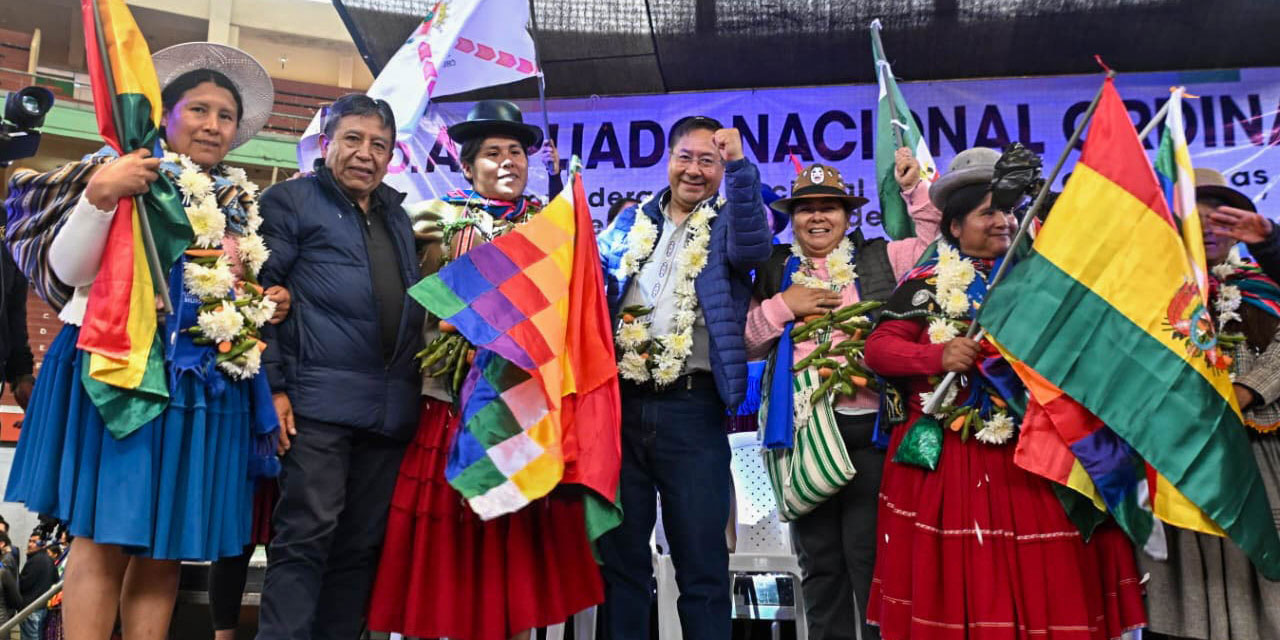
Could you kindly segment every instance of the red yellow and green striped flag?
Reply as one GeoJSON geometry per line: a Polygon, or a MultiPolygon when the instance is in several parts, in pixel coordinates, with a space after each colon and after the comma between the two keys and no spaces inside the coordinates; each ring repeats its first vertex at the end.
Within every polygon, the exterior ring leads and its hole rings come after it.
{"type": "Polygon", "coordinates": [[[1105,425],[1146,462],[1151,507],[1156,517],[1175,525],[1229,536],[1268,579],[1280,579],[1280,541],[1231,385],[1225,354],[1217,348],[1213,324],[1206,310],[1183,239],[1112,80],[1107,79],[1078,164],[1035,241],[1032,253],[990,292],[978,320],[1011,356],[1097,418],[1074,442],[1083,442],[1105,425]]]}
{"type": "MultiPolygon", "coordinates": [[[[157,333],[156,288],[143,244],[141,215],[147,215],[155,241],[161,274],[166,273],[193,237],[175,187],[162,176],[142,199],[146,213],[137,209],[135,199],[121,199],[109,230],[101,264],[90,292],[85,317],[77,346],[90,354],[82,378],[109,431],[119,439],[163,412],[168,396],[163,366],[163,346],[157,333]]],[[[81,0],[87,58],[99,130],[108,146],[121,155],[142,148],[157,154],[161,111],[160,89],[148,47],[123,0],[81,0]]]]}

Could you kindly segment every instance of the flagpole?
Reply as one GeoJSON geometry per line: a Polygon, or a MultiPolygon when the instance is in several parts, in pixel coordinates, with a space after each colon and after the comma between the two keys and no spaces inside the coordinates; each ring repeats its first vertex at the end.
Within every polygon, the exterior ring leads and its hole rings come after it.
{"type": "MultiPolygon", "coordinates": [[[[892,78],[891,67],[887,61],[887,56],[880,36],[881,24],[879,19],[874,19],[870,26],[873,42],[882,59],[875,61],[877,77],[881,72],[880,68],[882,64],[885,73],[889,73],[892,78]]],[[[894,124],[900,121],[893,95],[886,92],[891,121],[891,128],[898,148],[903,148],[904,144],[901,127],[894,124]]]]}
{"type": "MultiPolygon", "coordinates": [[[[170,302],[167,278],[160,270],[158,253],[143,201],[140,196],[135,195],[132,199],[138,215],[140,233],[158,304],[157,311],[166,314],[170,312],[170,302]]],[[[109,99],[114,100],[116,91],[112,67],[104,36],[99,0],[91,0],[93,9],[94,29],[98,47],[100,60],[109,99]]],[[[123,155],[124,133],[123,120],[115,104],[109,106],[112,116],[117,138],[123,155]]]]}
{"type": "MultiPolygon", "coordinates": [[[[988,286],[988,294],[1001,280],[1011,263],[1010,257],[1027,234],[1034,220],[1038,216],[1052,184],[1056,179],[1070,152],[1076,145],[1085,128],[1092,118],[1106,85],[1104,81],[1066,144],[1049,176],[1041,188],[1020,225],[999,267],[990,280],[988,286]]],[[[934,390],[929,401],[923,408],[924,413],[933,415],[939,408],[947,390],[954,382],[959,373],[953,371],[947,373],[934,390]]],[[[980,329],[976,319],[970,324],[965,337],[971,339],[977,339],[980,329]]],[[[1106,78],[1110,79],[1115,76],[1115,72],[1107,69],[1106,78]]]]}
{"type": "MultiPolygon", "coordinates": [[[[545,136],[549,140],[551,135],[547,110],[545,91],[545,79],[538,49],[538,32],[534,2],[533,0],[529,0],[529,19],[530,35],[533,40],[535,63],[537,67],[537,78],[539,101],[545,136]]],[[[560,167],[555,165],[549,157],[545,162],[549,173],[558,174],[560,167]]]]}
{"type": "Polygon", "coordinates": [[[1172,99],[1165,102],[1149,122],[1138,134],[1139,139],[1144,141],[1156,126],[1165,119],[1172,99]]]}

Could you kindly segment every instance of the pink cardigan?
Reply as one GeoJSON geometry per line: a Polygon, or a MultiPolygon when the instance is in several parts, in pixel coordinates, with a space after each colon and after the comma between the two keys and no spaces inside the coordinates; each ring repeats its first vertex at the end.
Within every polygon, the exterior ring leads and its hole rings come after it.
{"type": "MultiPolygon", "coordinates": [[[[887,248],[889,259],[896,279],[901,279],[911,268],[937,236],[941,213],[928,199],[928,183],[920,181],[910,191],[901,192],[914,223],[917,235],[911,238],[890,242],[887,248]]],[[[786,323],[796,319],[779,293],[766,300],[752,300],[746,323],[745,336],[748,358],[754,360],[766,358],[786,323]]],[[[875,410],[878,406],[878,397],[872,393],[860,393],[854,398],[842,397],[836,406],[850,410],[875,410]]],[[[814,340],[794,344],[794,361],[799,361],[810,354],[817,346],[814,340]]],[[[857,288],[855,283],[845,287],[841,292],[843,307],[858,302],[857,288]]],[[[814,264],[818,277],[827,278],[826,258],[815,258],[814,264]]],[[[838,331],[832,340],[838,342],[848,338],[838,331]]]]}

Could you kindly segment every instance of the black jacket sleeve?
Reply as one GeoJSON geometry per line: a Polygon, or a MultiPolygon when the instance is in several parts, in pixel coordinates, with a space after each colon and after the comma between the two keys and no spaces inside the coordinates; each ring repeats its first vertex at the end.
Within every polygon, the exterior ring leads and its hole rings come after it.
{"type": "Polygon", "coordinates": [[[15,612],[23,607],[23,600],[16,580],[11,572],[6,568],[0,570],[0,590],[2,590],[3,596],[4,606],[12,612],[15,612]]]}
{"type": "MultiPolygon", "coordinates": [[[[289,274],[299,254],[297,222],[298,211],[290,192],[296,185],[282,183],[265,190],[259,202],[263,223],[260,232],[271,254],[263,267],[259,277],[261,284],[265,287],[277,285],[286,286],[289,274]]],[[[282,330],[281,326],[268,323],[261,328],[262,339],[270,346],[262,353],[262,363],[273,393],[287,392],[290,373],[296,365],[290,356],[295,350],[281,342],[290,338],[290,333],[282,330]]]]}
{"type": "Polygon", "coordinates": [[[1273,221],[1271,233],[1260,243],[1247,245],[1249,252],[1267,276],[1274,280],[1280,281],[1280,224],[1273,221]]]}
{"type": "Polygon", "coordinates": [[[548,190],[547,195],[548,201],[553,199],[563,190],[564,186],[563,180],[558,172],[549,172],[548,177],[548,190]]]}
{"type": "Polygon", "coordinates": [[[19,577],[19,588],[22,598],[22,605],[25,607],[50,588],[53,583],[54,568],[53,561],[46,552],[40,551],[30,556],[23,568],[19,577]]]}

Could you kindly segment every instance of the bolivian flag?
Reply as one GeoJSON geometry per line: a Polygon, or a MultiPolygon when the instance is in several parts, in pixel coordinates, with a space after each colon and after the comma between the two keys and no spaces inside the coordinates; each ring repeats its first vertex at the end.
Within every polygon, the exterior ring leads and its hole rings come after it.
{"type": "MultiPolygon", "coordinates": [[[[163,411],[168,397],[164,376],[162,343],[157,334],[156,291],[143,243],[140,212],[134,204],[141,201],[152,228],[162,273],[166,273],[193,237],[175,187],[162,177],[142,199],[121,199],[109,230],[100,268],[90,292],[86,313],[77,346],[90,354],[82,378],[109,431],[117,438],[124,437],[163,411]]],[[[148,47],[123,0],[82,0],[86,51],[99,130],[108,146],[120,154],[144,148],[159,154],[160,90],[148,47]]]]}
{"type": "Polygon", "coordinates": [[[1150,500],[1155,516],[1172,524],[1228,536],[1245,551],[1264,577],[1280,579],[1280,542],[1232,388],[1225,354],[1217,348],[1212,319],[1208,316],[1183,239],[1112,80],[1107,79],[1077,167],[1032,246],[1034,251],[991,291],[981,311],[980,322],[1011,355],[1098,420],[1078,426],[1077,443],[1106,426],[1150,466],[1150,500]]]}

